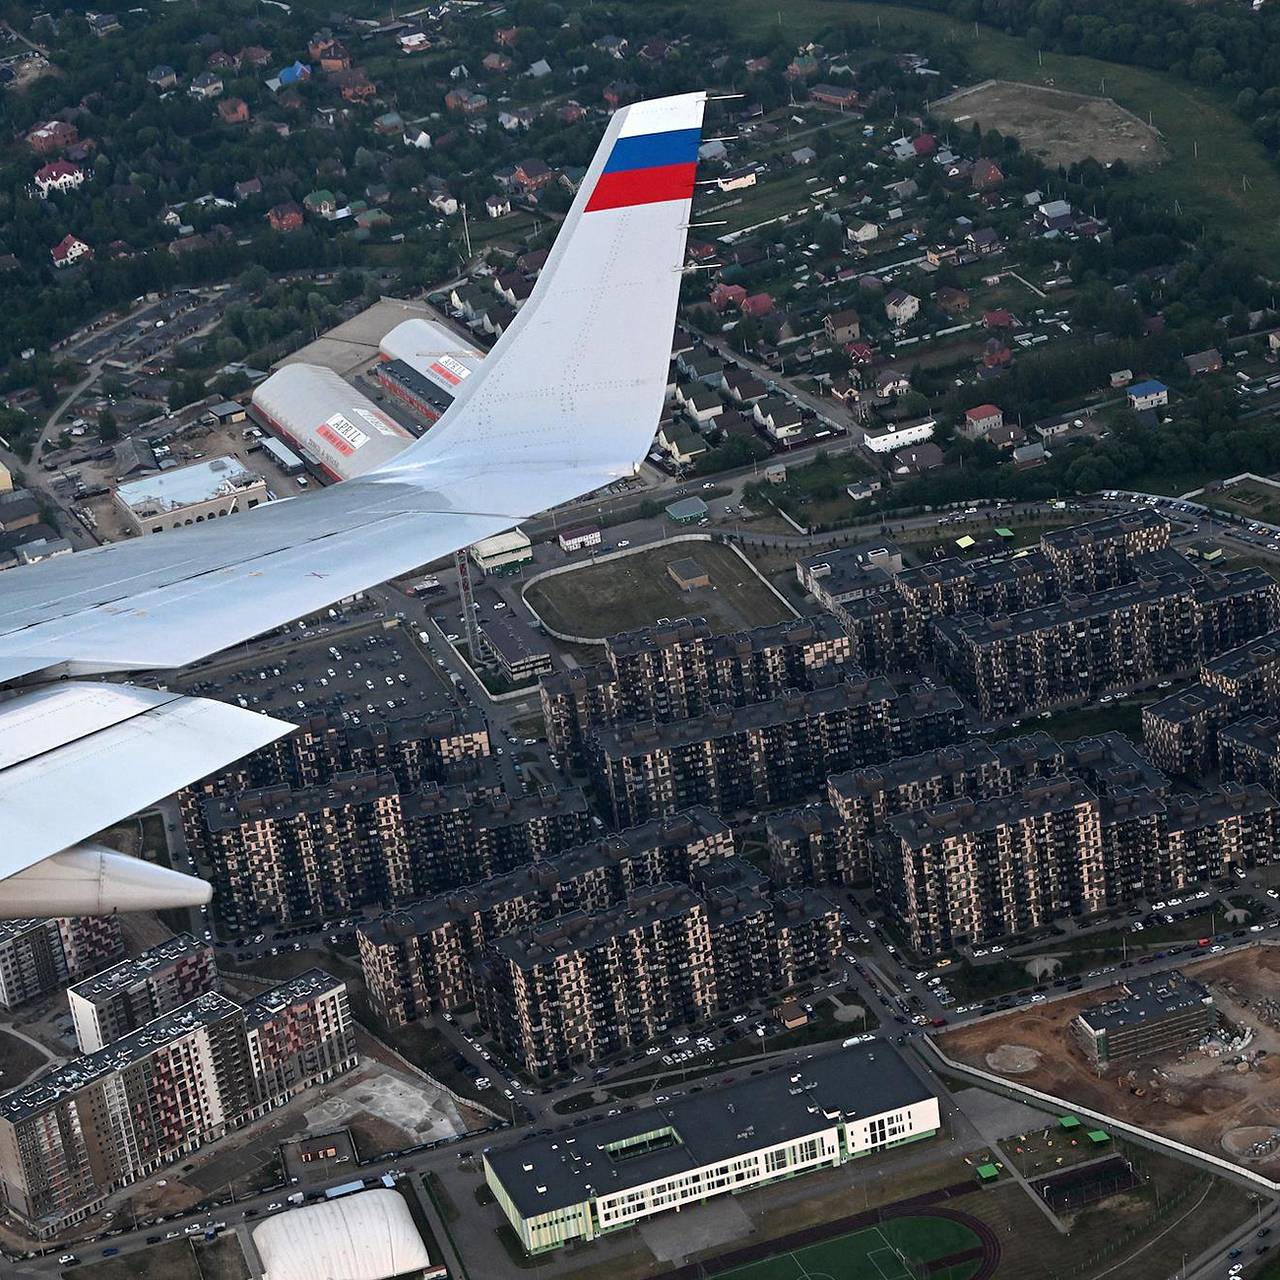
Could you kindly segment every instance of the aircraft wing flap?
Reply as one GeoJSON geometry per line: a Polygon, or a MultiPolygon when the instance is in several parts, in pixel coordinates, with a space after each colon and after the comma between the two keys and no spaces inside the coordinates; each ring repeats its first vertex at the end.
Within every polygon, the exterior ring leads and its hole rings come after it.
{"type": "Polygon", "coordinates": [[[0,707],[0,857],[0,880],[17,873],[294,730],[288,723],[210,700],[115,685],[68,684],[19,695],[0,707]]]}

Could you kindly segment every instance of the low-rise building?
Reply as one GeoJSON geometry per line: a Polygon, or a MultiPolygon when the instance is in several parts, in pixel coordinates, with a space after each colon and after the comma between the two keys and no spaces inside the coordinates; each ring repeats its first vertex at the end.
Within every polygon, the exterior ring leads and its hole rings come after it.
{"type": "Polygon", "coordinates": [[[1218,1026],[1218,1012],[1206,987],[1175,970],[1125,981],[1120,997],[1083,1009],[1070,1023],[1071,1036],[1093,1066],[1100,1071],[1118,1062],[1193,1044],[1218,1026]]]}
{"type": "Polygon", "coordinates": [[[117,486],[113,502],[129,528],[136,534],[147,534],[205,522],[251,509],[267,500],[267,485],[263,477],[250,471],[234,457],[221,457],[145,477],[117,486]]]}
{"type": "Polygon", "coordinates": [[[533,560],[532,542],[519,528],[487,538],[474,544],[469,550],[470,558],[484,573],[502,574],[515,572],[533,560]]]}
{"type": "Polygon", "coordinates": [[[574,1129],[555,1132],[484,1153],[485,1179],[525,1250],[532,1254],[628,1228],[658,1213],[823,1168],[935,1134],[941,1126],[938,1103],[890,1045],[878,1043],[800,1062],[779,1063],[764,1074],[574,1129]]]}

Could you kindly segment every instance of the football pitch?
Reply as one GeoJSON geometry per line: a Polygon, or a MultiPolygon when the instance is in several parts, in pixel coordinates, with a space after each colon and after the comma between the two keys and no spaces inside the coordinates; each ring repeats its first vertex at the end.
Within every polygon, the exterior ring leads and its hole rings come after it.
{"type": "Polygon", "coordinates": [[[967,1280],[979,1271],[983,1259],[975,1257],[940,1268],[930,1265],[941,1259],[979,1249],[982,1243],[976,1234],[963,1224],[944,1217],[922,1216],[892,1219],[870,1228],[785,1252],[723,1273],[717,1280],[916,1280],[927,1275],[930,1280],[967,1280]]]}

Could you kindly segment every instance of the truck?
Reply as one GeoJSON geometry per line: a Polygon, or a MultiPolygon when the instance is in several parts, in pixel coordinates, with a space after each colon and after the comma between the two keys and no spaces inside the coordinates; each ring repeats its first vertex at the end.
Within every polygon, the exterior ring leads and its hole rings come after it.
{"type": "Polygon", "coordinates": [[[327,1200],[335,1199],[364,1189],[364,1179],[358,1179],[326,1189],[324,1195],[327,1200]]]}
{"type": "Polygon", "coordinates": [[[304,1193],[300,1192],[291,1193],[287,1198],[287,1203],[294,1205],[299,1205],[303,1203],[304,1199],[304,1193]]]}

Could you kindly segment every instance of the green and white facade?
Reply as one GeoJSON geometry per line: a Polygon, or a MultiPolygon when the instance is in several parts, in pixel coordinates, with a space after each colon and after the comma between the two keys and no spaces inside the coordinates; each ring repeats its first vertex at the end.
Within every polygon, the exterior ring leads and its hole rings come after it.
{"type": "Polygon", "coordinates": [[[486,1181],[528,1253],[539,1253],[574,1240],[589,1240],[656,1214],[844,1162],[936,1133],[940,1126],[939,1103],[891,1047],[877,1042],[799,1063],[784,1064],[761,1076],[578,1128],[566,1129],[485,1154],[486,1181]]]}

